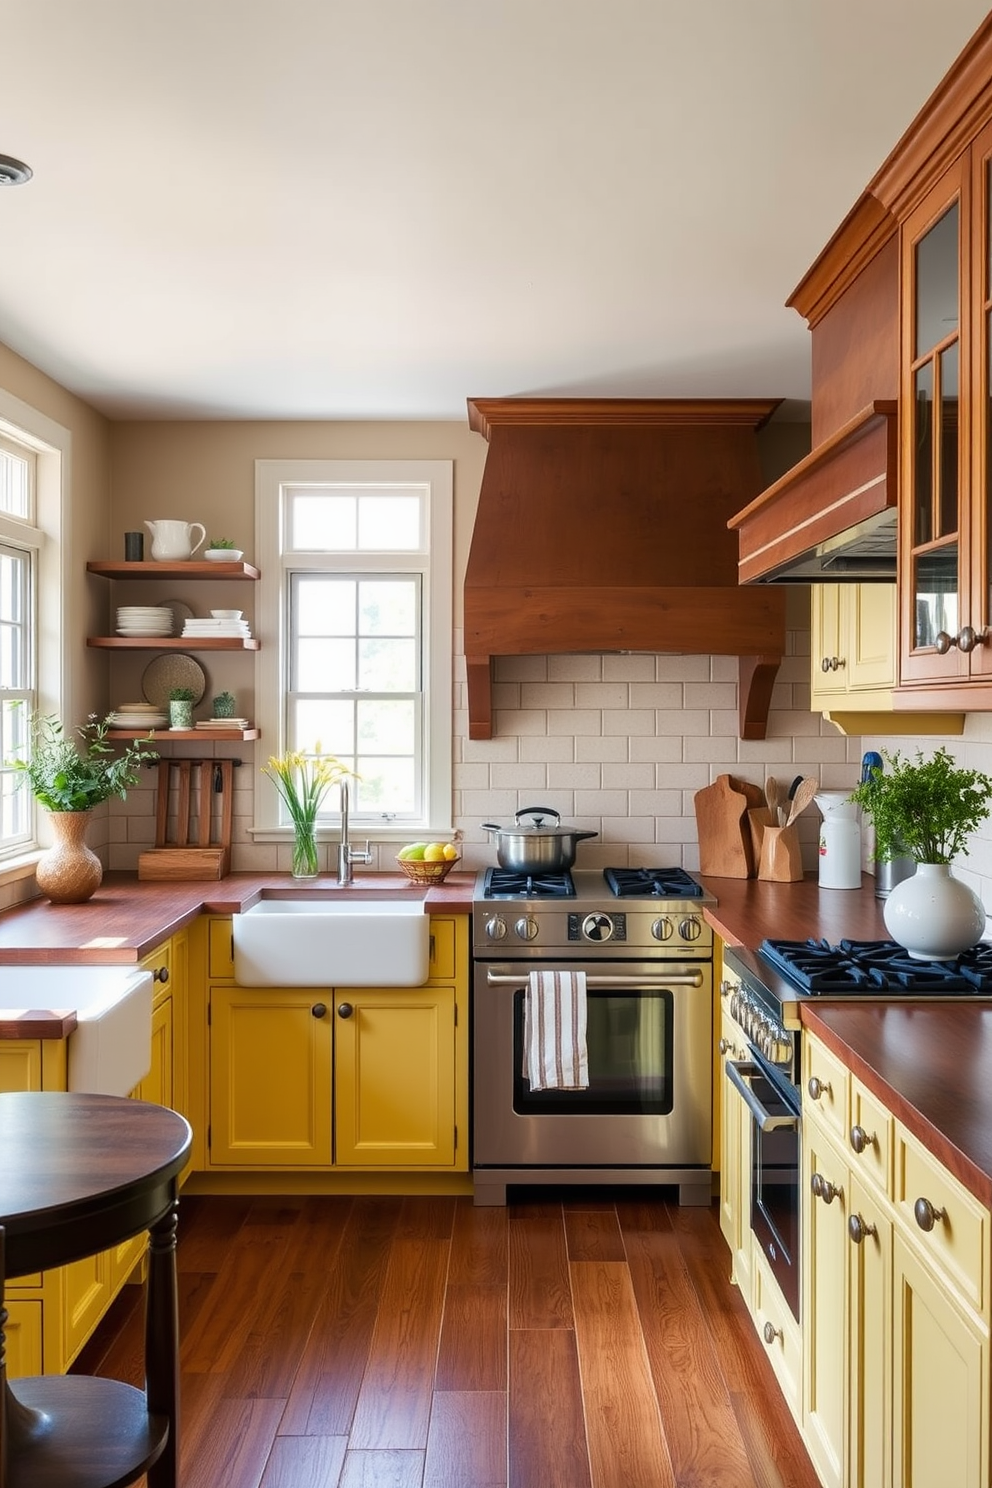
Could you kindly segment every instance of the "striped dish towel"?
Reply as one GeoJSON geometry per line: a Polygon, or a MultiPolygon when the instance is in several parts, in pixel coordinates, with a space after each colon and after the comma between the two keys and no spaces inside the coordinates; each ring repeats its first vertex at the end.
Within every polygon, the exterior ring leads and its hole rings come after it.
{"type": "Polygon", "coordinates": [[[532,1090],[585,1089],[589,1084],[586,1032],[586,976],[583,972],[534,971],[529,974],[524,996],[523,1070],[532,1090]]]}

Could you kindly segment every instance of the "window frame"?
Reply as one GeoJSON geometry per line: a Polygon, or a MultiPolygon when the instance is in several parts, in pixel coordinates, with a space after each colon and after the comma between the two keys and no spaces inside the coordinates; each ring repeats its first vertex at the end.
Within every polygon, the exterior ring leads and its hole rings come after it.
{"type": "MultiPolygon", "coordinates": [[[[363,573],[419,573],[422,577],[422,673],[423,717],[422,812],[391,825],[380,816],[353,812],[353,820],[372,841],[405,842],[416,832],[439,838],[452,831],[453,679],[453,462],[446,460],[259,459],[255,461],[255,512],[256,558],[260,570],[256,629],[262,643],[255,660],[256,716],[261,736],[260,763],[287,750],[284,706],[289,658],[286,640],[290,572],[363,573]],[[426,513],[425,548],[419,551],[378,552],[362,549],[330,555],[322,552],[284,550],[285,516],[284,487],[329,484],[363,487],[416,485],[425,489],[426,513]]],[[[278,792],[259,771],[254,792],[254,841],[285,841],[292,829],[280,821],[278,792]]]]}

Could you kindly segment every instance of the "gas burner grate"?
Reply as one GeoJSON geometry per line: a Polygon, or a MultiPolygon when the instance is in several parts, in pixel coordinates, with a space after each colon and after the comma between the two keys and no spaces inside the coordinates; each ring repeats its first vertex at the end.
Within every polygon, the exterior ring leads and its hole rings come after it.
{"type": "Polygon", "coordinates": [[[837,946],[823,940],[812,939],[802,942],[764,940],[759,950],[764,958],[804,990],[817,995],[835,992],[906,992],[925,995],[964,993],[987,994],[992,991],[992,945],[982,942],[949,961],[917,961],[900,945],[892,941],[868,942],[841,940],[837,946]]]}
{"type": "Polygon", "coordinates": [[[529,874],[513,870],[489,867],[485,871],[482,897],[559,898],[575,897],[575,890],[573,881],[569,872],[529,874]]]}
{"type": "Polygon", "coordinates": [[[654,897],[681,898],[700,897],[703,893],[702,887],[681,867],[663,868],[605,868],[604,879],[616,897],[654,897]]]}

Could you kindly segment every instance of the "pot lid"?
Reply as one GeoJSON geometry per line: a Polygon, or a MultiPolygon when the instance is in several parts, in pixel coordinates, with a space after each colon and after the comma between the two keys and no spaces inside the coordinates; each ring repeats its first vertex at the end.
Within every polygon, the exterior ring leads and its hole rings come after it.
{"type": "Polygon", "coordinates": [[[491,823],[482,823],[483,830],[509,835],[521,835],[545,837],[568,836],[594,837],[599,834],[594,831],[561,825],[560,814],[552,808],[544,807],[524,808],[516,813],[513,826],[504,827],[491,823]],[[535,818],[531,824],[522,824],[520,817],[529,816],[535,818]],[[553,825],[545,823],[547,817],[554,818],[553,825]]]}

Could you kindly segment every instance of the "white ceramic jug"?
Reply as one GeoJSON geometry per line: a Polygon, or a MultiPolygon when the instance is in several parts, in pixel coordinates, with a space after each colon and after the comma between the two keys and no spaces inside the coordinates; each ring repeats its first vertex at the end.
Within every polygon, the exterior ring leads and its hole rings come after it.
{"type": "Polygon", "coordinates": [[[845,792],[821,792],[813,798],[823,816],[819,836],[818,865],[818,883],[821,888],[842,889],[861,888],[861,833],[856,804],[849,801],[845,792]]]}
{"type": "Polygon", "coordinates": [[[152,537],[151,558],[156,561],[188,561],[205,540],[205,527],[198,522],[188,523],[180,520],[162,519],[155,521],[144,521],[152,537]],[[200,534],[199,538],[194,544],[193,535],[197,528],[200,534]]]}

